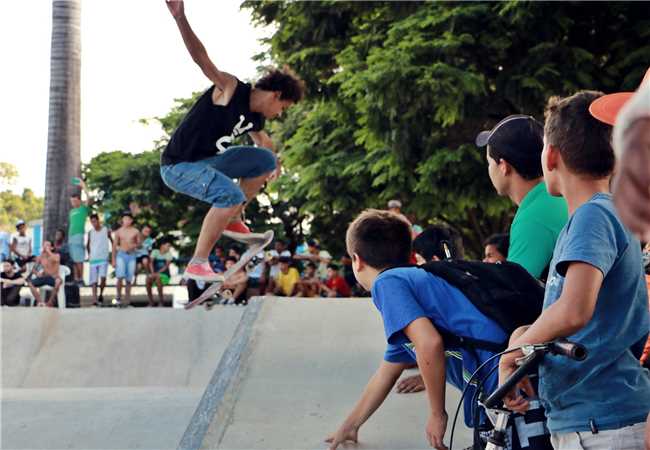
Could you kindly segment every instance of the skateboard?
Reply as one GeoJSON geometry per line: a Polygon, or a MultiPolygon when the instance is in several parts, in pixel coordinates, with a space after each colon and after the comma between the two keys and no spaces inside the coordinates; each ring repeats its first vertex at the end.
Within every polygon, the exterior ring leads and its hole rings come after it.
{"type": "Polygon", "coordinates": [[[214,282],[197,298],[188,303],[183,307],[186,309],[190,309],[205,302],[221,291],[224,281],[225,281],[242,269],[248,270],[251,263],[257,260],[256,255],[261,251],[273,240],[274,234],[273,230],[269,230],[264,233],[262,237],[257,240],[250,243],[248,248],[241,256],[238,262],[236,263],[225,272],[223,274],[225,280],[214,282]]]}

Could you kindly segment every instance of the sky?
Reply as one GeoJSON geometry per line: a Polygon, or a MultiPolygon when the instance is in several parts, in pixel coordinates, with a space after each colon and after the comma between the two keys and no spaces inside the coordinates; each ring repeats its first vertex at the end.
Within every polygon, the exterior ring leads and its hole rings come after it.
{"type": "MultiPolygon", "coordinates": [[[[150,149],[154,141],[163,134],[158,124],[142,125],[138,120],[166,114],[173,105],[174,98],[187,97],[194,91],[206,89],[210,83],[191,59],[163,0],[82,0],[81,32],[82,36],[81,89],[81,159],[86,164],[93,156],[105,151],[120,150],[135,153],[150,149]]],[[[0,54],[4,67],[0,74],[0,127],[3,133],[0,148],[0,161],[12,163],[18,168],[19,178],[11,189],[20,193],[26,186],[42,197],[44,193],[47,142],[51,19],[51,0],[22,0],[3,3],[3,23],[0,29],[0,54]]],[[[217,67],[244,79],[253,79],[257,72],[252,56],[264,49],[258,40],[271,34],[268,29],[255,28],[247,10],[239,11],[240,0],[185,0],[186,15],[196,34],[201,39],[217,67]]]]}

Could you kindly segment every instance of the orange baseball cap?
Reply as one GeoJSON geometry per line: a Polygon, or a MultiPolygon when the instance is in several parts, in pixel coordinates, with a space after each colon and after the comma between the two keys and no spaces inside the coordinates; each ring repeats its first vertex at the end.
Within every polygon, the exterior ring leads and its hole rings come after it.
{"type": "MultiPolygon", "coordinates": [[[[613,126],[615,124],[618,113],[627,102],[634,94],[634,92],[620,92],[602,96],[591,103],[589,109],[590,114],[595,118],[600,121],[613,126]]],[[[647,82],[650,83],[650,69],[649,67],[640,85],[642,85],[647,82]]]]}

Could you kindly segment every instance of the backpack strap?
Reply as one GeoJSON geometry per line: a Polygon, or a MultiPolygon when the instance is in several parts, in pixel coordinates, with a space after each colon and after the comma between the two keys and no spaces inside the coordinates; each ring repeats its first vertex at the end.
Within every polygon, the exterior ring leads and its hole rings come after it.
{"type": "Polygon", "coordinates": [[[501,343],[497,343],[480,339],[456,335],[451,333],[446,330],[436,327],[436,329],[442,337],[446,347],[449,346],[470,349],[476,349],[489,351],[495,353],[499,353],[507,348],[508,341],[501,343]]]}

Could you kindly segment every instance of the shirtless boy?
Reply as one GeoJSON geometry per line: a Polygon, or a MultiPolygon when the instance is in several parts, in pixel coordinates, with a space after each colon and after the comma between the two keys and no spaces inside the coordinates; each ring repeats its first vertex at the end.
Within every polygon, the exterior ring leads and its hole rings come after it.
{"type": "Polygon", "coordinates": [[[37,306],[44,306],[53,307],[55,298],[62,283],[62,280],[59,275],[60,259],[60,255],[52,252],[52,243],[49,241],[44,241],[41,255],[36,260],[36,264],[32,272],[37,275],[29,280],[29,288],[36,302],[37,306]],[[49,299],[46,304],[42,299],[38,288],[43,286],[50,286],[52,288],[49,299]]]}
{"type": "Polygon", "coordinates": [[[130,211],[126,211],[122,214],[121,227],[114,233],[114,244],[112,250],[112,263],[115,268],[117,283],[117,306],[121,305],[121,296],[123,279],[126,283],[125,292],[125,304],[130,304],[130,298],[131,286],[134,280],[135,272],[136,268],[137,250],[141,243],[141,235],[138,229],[133,226],[133,218],[130,211]]]}

